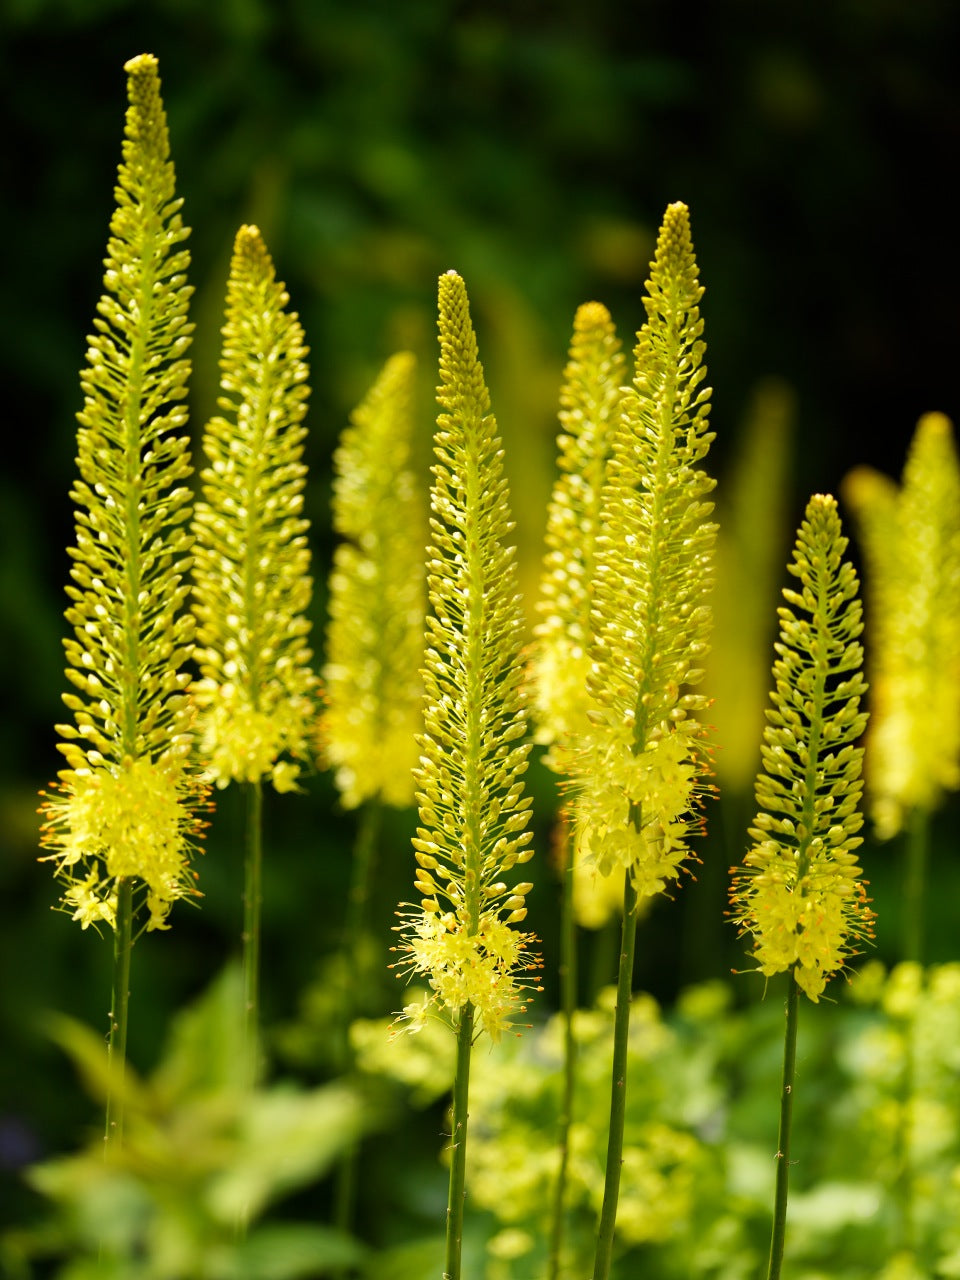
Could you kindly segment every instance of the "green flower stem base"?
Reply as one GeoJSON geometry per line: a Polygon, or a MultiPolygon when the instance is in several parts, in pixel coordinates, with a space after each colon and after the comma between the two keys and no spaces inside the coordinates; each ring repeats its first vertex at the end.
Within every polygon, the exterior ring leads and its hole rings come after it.
{"type": "Polygon", "coordinates": [[[561,1107],[558,1130],[559,1164],[555,1187],[549,1241],[548,1280],[558,1280],[564,1232],[566,1186],[569,1155],[569,1135],[572,1119],[576,1074],[576,1041],[574,1033],[574,1017],[577,1004],[578,971],[577,964],[576,929],[573,906],[574,864],[572,843],[569,831],[565,825],[562,833],[563,871],[561,898],[561,957],[559,971],[562,1010],[564,1021],[564,1057],[561,1107]]]}
{"type": "Polygon", "coordinates": [[[258,780],[244,784],[247,794],[247,820],[245,876],[243,902],[243,955],[242,960],[245,1073],[248,1087],[252,1089],[256,1083],[259,1071],[258,1037],[259,1031],[259,983],[262,887],[262,783],[258,780]]]}
{"type": "Polygon", "coordinates": [[[595,1258],[594,1280],[607,1280],[610,1271],[621,1174],[625,1115],[627,1058],[631,996],[637,926],[638,896],[632,878],[628,873],[625,883],[623,927],[616,1002],[612,1072],[610,1122],[603,1198],[595,1258]]]}
{"type": "Polygon", "coordinates": [[[472,1046],[474,1035],[474,1007],[468,1003],[461,1009],[457,1040],[457,1054],[453,1093],[450,1179],[449,1184],[445,1257],[443,1280],[460,1280],[465,1196],[465,1182],[469,1081],[472,1046]]]}
{"type": "Polygon", "coordinates": [[[779,1280],[784,1252],[787,1210],[793,1092],[795,1072],[799,995],[798,985],[791,968],[787,1001],[778,1146],[776,1155],[777,1165],[774,1213],[768,1274],[768,1280],[779,1280]]]}
{"type": "Polygon", "coordinates": [[[122,1142],[123,1120],[123,1094],[126,1056],[133,916],[131,879],[127,877],[118,880],[114,950],[113,987],[108,1042],[108,1090],[105,1126],[105,1153],[119,1148],[122,1142]]]}

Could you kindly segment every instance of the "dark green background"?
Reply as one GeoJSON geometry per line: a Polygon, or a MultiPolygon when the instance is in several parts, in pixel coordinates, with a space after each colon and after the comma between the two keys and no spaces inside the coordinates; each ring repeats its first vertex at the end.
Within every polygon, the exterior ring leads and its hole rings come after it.
{"type": "MultiPolygon", "coordinates": [[[[58,768],[52,726],[60,716],[62,615],[79,370],[99,284],[125,107],[123,61],[141,51],[158,55],[194,260],[195,322],[194,428],[198,432],[215,393],[219,315],[232,236],[241,221],[258,221],[303,318],[313,355],[309,514],[315,525],[318,645],[331,543],[328,528],[330,458],[339,429],[385,356],[406,345],[423,356],[424,440],[430,435],[435,276],[452,265],[465,277],[510,464],[527,577],[535,572],[551,456],[556,391],[575,305],[593,296],[607,302],[627,337],[642,320],[641,288],[662,208],[676,198],[689,203],[703,282],[719,476],[755,380],[773,373],[796,388],[798,413],[791,524],[811,490],[835,490],[846,468],[862,460],[898,473],[917,416],[934,407],[958,418],[956,215],[945,189],[955,178],[960,132],[960,8],[951,0],[864,0],[624,4],[609,0],[473,4],[426,0],[5,0],[0,18],[0,387],[4,457],[0,483],[0,636],[6,709],[0,735],[0,1166],[74,1142],[95,1116],[61,1057],[37,1032],[37,1017],[51,1006],[104,1026],[109,986],[109,944],[49,910],[57,895],[48,870],[36,864],[35,792],[58,768]]],[[[317,777],[308,796],[268,806],[266,1021],[289,1017],[325,950],[334,946],[352,839],[352,818],[334,816],[330,780],[317,777]]],[[[241,816],[230,796],[219,811],[202,867],[203,910],[176,910],[171,933],[143,940],[135,955],[131,1058],[148,1068],[172,1009],[203,986],[237,943],[241,816]]],[[[738,944],[697,922],[721,917],[720,877],[708,878],[657,910],[641,944],[640,979],[668,999],[680,981],[728,970],[738,944]]],[[[956,954],[955,805],[939,818],[931,947],[936,959],[956,954]]],[[[409,816],[398,817],[376,904],[385,935],[396,899],[410,895],[409,816]]],[[[880,953],[894,959],[897,851],[868,848],[869,872],[881,912],[880,953]]],[[[533,905],[550,972],[555,956],[553,886],[544,871],[533,905]]],[[[538,845],[547,847],[547,805],[543,802],[538,845]]],[[[725,858],[715,834],[703,857],[725,858]]],[[[534,772],[544,802],[550,784],[534,772]]]]}

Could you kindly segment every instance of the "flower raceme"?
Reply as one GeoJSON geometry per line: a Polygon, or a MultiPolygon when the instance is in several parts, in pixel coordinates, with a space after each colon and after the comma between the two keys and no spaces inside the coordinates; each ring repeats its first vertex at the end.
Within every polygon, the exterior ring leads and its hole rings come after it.
{"type": "Polygon", "coordinates": [[[84,401],[78,434],[78,478],[71,491],[77,521],[66,617],[75,634],[66,640],[67,676],[77,691],[63,696],[74,722],[56,726],[67,765],[52,793],[44,796],[42,843],[66,887],[64,905],[83,926],[116,922],[118,888],[124,880],[142,891],[149,913],[148,928],[164,928],[173,901],[197,893],[188,861],[202,826],[197,816],[205,792],[188,763],[192,743],[191,714],[183,691],[190,677],[180,669],[192,653],[194,622],[184,606],[190,558],[189,438],[185,430],[190,337],[187,234],[181,219],[156,60],[144,54],[127,63],[129,106],[105,266],[104,285],[81,379],[84,401]]]}
{"type": "Polygon", "coordinates": [[[902,486],[868,467],[858,467],[845,478],[843,495],[856,520],[866,562],[872,716],[867,742],[867,792],[872,816],[881,839],[895,835],[914,810],[932,812],[945,792],[960,787],[960,471],[951,423],[943,414],[929,413],[919,421],[906,463],[902,486]]]}
{"type": "Polygon", "coordinates": [[[792,968],[798,985],[815,1002],[831,974],[843,968],[860,943],[872,937],[873,914],[869,907],[855,849],[859,846],[862,749],[854,745],[866,726],[867,714],[859,709],[864,692],[861,607],[855,569],[842,559],[846,546],[834,498],[816,494],[808,504],[789,568],[801,590],[785,589],[773,674],[774,684],[762,749],[763,768],[755,784],[759,812],[749,833],[755,842],[741,868],[735,869],[732,890],[732,919],[753,941],[752,957],[766,977],[792,968]]]}
{"type": "Polygon", "coordinates": [[[560,399],[559,469],[548,511],[545,555],[541,580],[534,666],[536,742],[552,745],[543,762],[560,773],[567,771],[562,750],[569,747],[571,734],[588,728],[587,712],[590,704],[586,686],[590,666],[591,624],[597,541],[601,526],[603,485],[613,432],[619,416],[626,362],[609,313],[603,305],[592,301],[578,308],[560,399]]]}
{"type": "Polygon", "coordinates": [[[203,500],[196,503],[194,597],[201,677],[191,689],[200,714],[200,747],[209,777],[219,786],[270,779],[277,792],[297,789],[298,763],[307,757],[316,710],[317,679],[310,666],[308,609],[312,587],[306,520],[302,514],[306,467],[302,460],[306,429],[302,424],[309,394],[304,334],[296,313],[286,310],[289,299],[257,227],[244,225],[237,233],[229,276],[221,362],[221,410],[206,426],[203,447],[209,464],[201,474],[203,500]]]}
{"type": "Polygon", "coordinates": [[[424,549],[427,540],[425,504],[410,462],[413,425],[414,356],[399,352],[387,362],[372,389],[352,415],[334,457],[333,524],[343,540],[336,548],[330,582],[330,619],[327,636],[328,658],[323,671],[326,707],[321,730],[323,756],[336,769],[335,779],[346,808],[353,808],[374,797],[401,808],[414,801],[413,769],[418,757],[417,736],[422,730],[422,664],[426,595],[424,549]]]}
{"type": "Polygon", "coordinates": [[[503,876],[530,859],[529,806],[522,779],[530,749],[521,690],[523,629],[515,554],[503,541],[512,527],[501,450],[480,363],[463,280],[452,271],[439,278],[440,388],[427,568],[430,605],[424,671],[424,731],[417,777],[420,824],[414,843],[420,904],[401,911],[399,972],[427,975],[433,992],[427,1004],[404,1010],[404,1018],[415,1028],[433,1004],[442,1007],[458,1027],[467,1007],[495,1040],[523,1009],[523,991],[534,985],[523,975],[538,966],[529,953],[533,937],[512,928],[523,920],[529,883],[508,885],[503,876]]]}
{"type": "Polygon", "coordinates": [[[693,714],[705,708],[706,699],[690,690],[702,677],[710,624],[709,596],[715,526],[707,520],[714,481],[699,466],[714,436],[708,429],[709,390],[701,385],[705,375],[699,286],[686,205],[677,203],[667,208],[647,289],[647,321],[638,335],[634,386],[625,393],[603,485],[591,618],[592,645],[586,683],[592,701],[587,729],[574,737],[572,756],[576,820],[585,856],[605,875],[620,867],[629,870],[638,899],[657,893],[678,876],[691,830],[700,824],[692,816],[708,770],[704,730],[693,714]]]}

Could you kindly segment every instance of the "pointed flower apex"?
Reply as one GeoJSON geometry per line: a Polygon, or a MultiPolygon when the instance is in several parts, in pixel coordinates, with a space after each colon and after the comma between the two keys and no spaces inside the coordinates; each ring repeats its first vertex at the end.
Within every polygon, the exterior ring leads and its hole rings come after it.
{"type": "Polygon", "coordinates": [[[859,708],[867,687],[862,675],[861,614],[856,573],[843,556],[846,546],[833,496],[813,495],[799,531],[789,572],[799,581],[799,590],[785,588],[770,710],[762,747],[763,767],[755,788],[760,810],[749,833],[755,841],[741,868],[734,869],[731,895],[733,920],[754,942],[752,957],[765,976],[792,969],[799,987],[816,1003],[831,974],[843,969],[862,943],[872,938],[874,918],[854,850],[859,846],[862,749],[856,746],[868,718],[859,708]]]}

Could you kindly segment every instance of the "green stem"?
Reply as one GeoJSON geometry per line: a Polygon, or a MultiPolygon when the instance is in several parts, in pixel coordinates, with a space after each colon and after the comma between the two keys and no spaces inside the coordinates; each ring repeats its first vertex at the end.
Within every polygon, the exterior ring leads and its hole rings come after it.
{"type": "Polygon", "coordinates": [[[548,1280],[558,1280],[565,1222],[564,1210],[569,1157],[569,1136],[573,1111],[576,1076],[576,1043],[574,1028],[578,980],[576,938],[576,926],[573,907],[574,864],[573,847],[568,825],[563,820],[561,833],[563,870],[561,900],[559,977],[564,1028],[564,1059],[562,1092],[558,1131],[559,1165],[554,1191],[548,1260],[548,1280]]]}
{"type": "Polygon", "coordinates": [[[630,1008],[637,925],[638,899],[630,872],[625,876],[624,913],[615,1017],[610,1117],[604,1191],[595,1257],[594,1280],[607,1280],[610,1271],[621,1174],[625,1115],[627,1060],[630,1008]]]}
{"type": "MultiPolygon", "coordinates": [[[[352,874],[347,907],[343,944],[343,957],[360,956],[362,968],[352,989],[361,999],[353,1001],[354,1005],[362,1004],[366,992],[364,988],[369,977],[369,967],[366,963],[367,958],[366,937],[368,926],[368,910],[382,823],[383,806],[378,797],[364,805],[360,813],[352,863],[352,874]]],[[[348,1011],[347,1026],[350,1020],[348,1011]]]]}
{"type": "Polygon", "coordinates": [[[779,1130],[778,1137],[775,1201],[768,1275],[768,1280],[780,1280],[786,1229],[793,1092],[795,1073],[799,996],[799,989],[791,967],[787,1000],[779,1130]]]}
{"type": "Polygon", "coordinates": [[[105,1125],[105,1152],[121,1147],[123,1126],[123,1102],[129,998],[133,911],[131,878],[125,877],[118,880],[114,952],[113,983],[108,1042],[108,1089],[105,1125]]]}
{"type": "Polygon", "coordinates": [[[474,1030],[474,1007],[468,1002],[461,1011],[458,1031],[456,1069],[453,1088],[451,1159],[448,1200],[445,1257],[443,1280],[460,1280],[465,1194],[465,1181],[470,1063],[474,1030]]]}
{"type": "MultiPolygon", "coordinates": [[[[344,977],[342,1015],[341,1069],[345,1075],[351,1072],[353,1065],[349,1036],[350,1023],[364,1004],[370,977],[369,952],[367,944],[368,908],[379,843],[383,808],[379,798],[372,799],[361,809],[355,844],[344,934],[342,941],[341,963],[344,977]],[[346,981],[347,966],[355,964],[353,984],[346,981]]],[[[349,1232],[353,1224],[357,1190],[360,1142],[352,1141],[344,1150],[337,1169],[334,1197],[334,1225],[343,1232],[349,1232]]],[[[344,1273],[337,1270],[335,1277],[344,1273]]]]}
{"type": "Polygon", "coordinates": [[[256,1083],[259,1072],[258,1040],[259,1036],[259,986],[262,886],[262,786],[259,780],[245,784],[247,795],[247,819],[245,872],[243,902],[242,968],[243,974],[243,1035],[245,1074],[248,1087],[252,1089],[256,1083]]]}
{"type": "Polygon", "coordinates": [[[924,908],[925,886],[930,843],[930,813],[927,809],[917,808],[912,811],[908,822],[906,856],[907,862],[904,898],[903,960],[922,963],[924,946],[924,908]]]}

